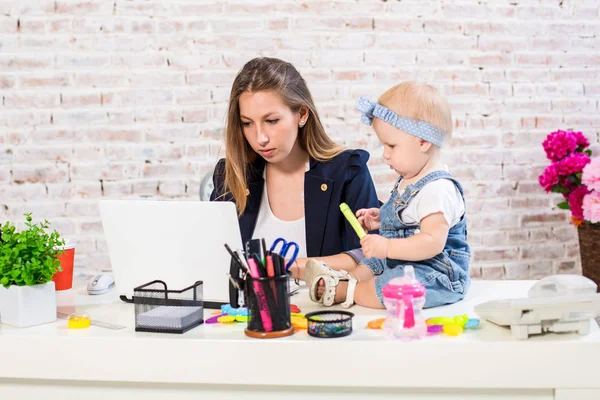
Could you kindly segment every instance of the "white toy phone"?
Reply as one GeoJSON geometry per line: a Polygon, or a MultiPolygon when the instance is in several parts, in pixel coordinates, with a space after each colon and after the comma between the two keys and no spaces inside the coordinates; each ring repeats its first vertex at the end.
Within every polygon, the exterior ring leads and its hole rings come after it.
{"type": "Polygon", "coordinates": [[[513,336],[519,339],[527,339],[530,334],[538,334],[546,332],[563,332],[576,331],[581,334],[589,334],[590,320],[600,314],[600,295],[597,291],[597,285],[589,279],[580,275],[553,275],[540,280],[529,290],[527,298],[498,300],[489,301],[475,306],[475,311],[479,316],[499,325],[510,325],[513,336]]]}

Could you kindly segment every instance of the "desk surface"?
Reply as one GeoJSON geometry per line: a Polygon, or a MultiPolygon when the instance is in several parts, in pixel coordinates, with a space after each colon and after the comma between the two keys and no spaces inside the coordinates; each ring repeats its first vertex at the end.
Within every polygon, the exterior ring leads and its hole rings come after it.
{"type": "MultiPolygon", "coordinates": [[[[202,325],[182,335],[134,332],[134,305],[120,302],[114,292],[99,296],[88,296],[83,286],[57,294],[59,311],[69,313],[76,310],[87,312],[93,319],[126,325],[126,330],[111,330],[95,326],[82,330],[68,330],[64,319],[51,324],[22,329],[0,324],[1,358],[15,361],[0,363],[0,378],[35,379],[60,379],[93,381],[237,384],[271,385],[270,375],[263,372],[283,367],[278,385],[296,385],[308,382],[316,386],[396,387],[529,388],[600,388],[596,366],[600,358],[600,331],[594,322],[589,335],[565,334],[547,334],[520,341],[513,338],[509,329],[484,321],[480,330],[466,332],[458,337],[436,336],[413,342],[386,341],[382,331],[365,329],[369,320],[384,316],[384,312],[355,306],[351,310],[356,315],[353,321],[354,333],[349,337],[337,339],[315,339],[300,331],[289,337],[275,340],[260,340],[246,337],[243,332],[245,324],[225,325],[202,325]]],[[[425,317],[465,314],[475,317],[473,306],[491,299],[524,297],[534,281],[474,281],[465,300],[453,305],[425,310],[425,317]]],[[[304,289],[291,300],[306,313],[317,309],[304,289]]]]}

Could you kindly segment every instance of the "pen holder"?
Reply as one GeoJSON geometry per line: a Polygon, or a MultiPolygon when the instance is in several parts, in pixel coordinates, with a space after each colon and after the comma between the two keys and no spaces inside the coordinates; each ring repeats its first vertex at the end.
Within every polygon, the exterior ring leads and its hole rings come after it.
{"type": "Polygon", "coordinates": [[[168,290],[165,281],[155,280],[144,285],[134,288],[135,320],[135,331],[167,333],[183,333],[203,323],[203,281],[198,281],[193,285],[181,290],[168,290]]]}
{"type": "Polygon", "coordinates": [[[293,334],[294,329],[291,323],[289,292],[289,275],[280,275],[282,276],[254,278],[248,276],[246,281],[245,292],[246,303],[249,311],[249,316],[247,328],[245,330],[245,334],[250,337],[257,338],[277,338],[287,336],[293,334]]]}

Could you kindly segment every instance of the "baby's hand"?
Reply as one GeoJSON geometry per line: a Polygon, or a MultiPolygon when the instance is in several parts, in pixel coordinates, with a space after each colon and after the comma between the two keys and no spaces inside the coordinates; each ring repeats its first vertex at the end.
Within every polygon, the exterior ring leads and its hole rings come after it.
{"type": "Polygon", "coordinates": [[[387,258],[387,250],[389,239],[379,235],[366,235],[361,241],[362,251],[364,255],[368,258],[373,257],[381,259],[387,258]]]}
{"type": "Polygon", "coordinates": [[[356,216],[359,222],[363,228],[368,232],[374,230],[378,230],[380,226],[380,212],[379,208],[371,208],[367,209],[361,209],[356,212],[356,216]]]}

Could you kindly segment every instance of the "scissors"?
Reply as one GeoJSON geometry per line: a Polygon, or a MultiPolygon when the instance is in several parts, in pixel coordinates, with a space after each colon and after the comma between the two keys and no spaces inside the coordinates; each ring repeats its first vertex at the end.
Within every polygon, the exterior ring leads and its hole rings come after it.
{"type": "Polygon", "coordinates": [[[299,250],[299,245],[295,242],[292,241],[288,242],[282,238],[277,238],[273,243],[270,248],[270,252],[273,253],[279,243],[283,243],[281,249],[278,253],[281,257],[285,258],[290,248],[294,246],[294,251],[292,256],[288,262],[285,267],[287,272],[297,257],[299,250]]]}

